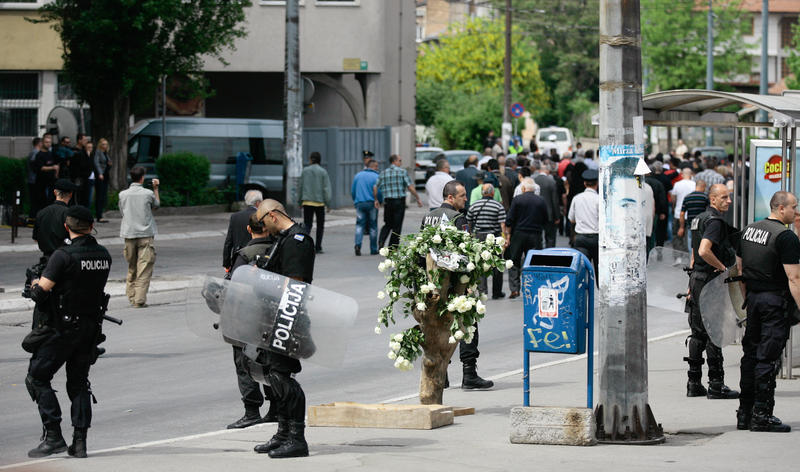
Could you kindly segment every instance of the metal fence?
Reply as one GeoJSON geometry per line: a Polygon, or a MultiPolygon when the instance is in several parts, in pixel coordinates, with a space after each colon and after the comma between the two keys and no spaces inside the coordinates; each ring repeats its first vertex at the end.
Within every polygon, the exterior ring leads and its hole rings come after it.
{"type": "Polygon", "coordinates": [[[336,208],[353,205],[350,191],[353,178],[363,167],[362,154],[363,150],[369,150],[374,153],[382,168],[388,166],[388,157],[391,151],[391,127],[375,128],[333,128],[306,128],[303,132],[303,146],[304,160],[312,151],[320,152],[322,157],[321,164],[328,172],[330,176],[332,189],[332,196],[331,207],[336,208]]]}

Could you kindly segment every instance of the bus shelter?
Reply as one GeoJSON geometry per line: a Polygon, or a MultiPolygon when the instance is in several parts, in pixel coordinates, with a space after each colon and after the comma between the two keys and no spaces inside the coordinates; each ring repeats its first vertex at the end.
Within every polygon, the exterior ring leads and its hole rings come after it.
{"type": "MultiPolygon", "coordinates": [[[[777,190],[786,190],[796,194],[800,187],[800,179],[794,170],[797,159],[797,128],[800,124],[800,91],[786,91],[781,96],[702,90],[670,90],[643,95],[643,116],[645,125],[667,127],[733,128],[733,177],[734,181],[733,204],[733,225],[740,228],[766,216],[755,210],[777,190]],[[748,150],[747,141],[748,135],[756,135],[760,129],[778,129],[779,143],[770,157],[760,151],[754,140],[748,150]],[[762,115],[761,111],[766,112],[768,119],[764,121],[757,121],[762,115]]],[[[792,378],[794,336],[790,335],[786,350],[783,376],[792,378]]],[[[762,141],[765,151],[773,143],[762,141]]]]}

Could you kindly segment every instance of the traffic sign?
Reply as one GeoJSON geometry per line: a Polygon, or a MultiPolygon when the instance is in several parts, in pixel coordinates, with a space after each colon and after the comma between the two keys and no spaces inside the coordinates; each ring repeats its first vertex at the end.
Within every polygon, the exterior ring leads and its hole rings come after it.
{"type": "Polygon", "coordinates": [[[510,110],[511,115],[515,118],[517,118],[521,117],[525,110],[522,104],[517,102],[511,105],[510,110]]]}

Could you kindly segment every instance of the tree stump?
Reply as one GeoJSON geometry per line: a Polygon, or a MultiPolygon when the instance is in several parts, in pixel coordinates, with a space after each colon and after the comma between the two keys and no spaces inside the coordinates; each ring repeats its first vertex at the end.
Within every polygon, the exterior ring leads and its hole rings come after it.
{"type": "MultiPolygon", "coordinates": [[[[440,300],[447,300],[451,294],[461,295],[465,293],[467,287],[459,281],[452,285],[450,279],[458,275],[444,270],[445,275],[440,289],[427,295],[426,299],[426,310],[422,311],[414,309],[413,315],[424,335],[421,378],[419,395],[421,404],[442,404],[447,367],[458,343],[449,344],[450,328],[454,319],[453,314],[446,310],[439,314],[438,304],[440,300]]],[[[436,266],[429,254],[426,259],[426,268],[430,278],[430,272],[436,266]]]]}

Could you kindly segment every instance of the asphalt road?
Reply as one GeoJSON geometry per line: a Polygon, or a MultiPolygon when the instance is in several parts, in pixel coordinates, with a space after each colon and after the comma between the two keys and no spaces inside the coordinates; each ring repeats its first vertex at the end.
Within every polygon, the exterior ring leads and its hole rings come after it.
{"type": "MultiPolygon", "coordinates": [[[[93,367],[90,376],[93,391],[98,401],[94,408],[93,426],[89,433],[89,449],[108,448],[218,430],[243,414],[228,344],[200,337],[187,328],[185,291],[154,294],[149,301],[151,308],[117,310],[109,314],[126,320],[122,327],[106,324],[108,353],[93,367]]],[[[375,296],[384,284],[383,276],[377,270],[378,256],[355,257],[352,253],[352,227],[341,226],[326,230],[324,247],[327,252],[317,257],[314,284],[357,298],[360,306],[359,316],[348,340],[348,352],[344,365],[335,369],[320,367],[307,361],[297,379],[305,388],[308,405],[337,401],[376,402],[413,393],[418,389],[419,371],[398,372],[387,357],[389,328],[380,336],[373,333],[379,302],[375,296]]],[[[29,328],[18,317],[0,315],[0,445],[0,466],[27,460],[26,451],[37,444],[41,430],[38,414],[24,387],[28,356],[18,345],[29,328]]],[[[489,301],[486,319],[481,322],[479,372],[485,378],[522,368],[521,329],[522,301],[507,300],[489,301]]],[[[157,242],[158,257],[155,272],[156,276],[173,278],[218,271],[223,237],[157,242]]],[[[685,328],[685,314],[650,308],[649,336],[653,337],[685,328]]],[[[2,254],[4,270],[0,271],[0,284],[26,267],[34,253],[2,254]]],[[[64,386],[65,378],[62,370],[53,381],[64,412],[64,435],[70,435],[69,405],[64,386]]],[[[120,246],[110,248],[117,262],[113,265],[111,279],[125,278],[120,246]]],[[[407,214],[405,230],[410,232],[416,229],[420,217],[412,212],[407,214]]],[[[450,368],[451,383],[459,383],[461,378],[460,365],[456,358],[450,368]]],[[[533,357],[536,364],[564,358],[559,355],[541,354],[533,357]]],[[[414,323],[410,320],[403,320],[402,329],[414,323]]]]}

